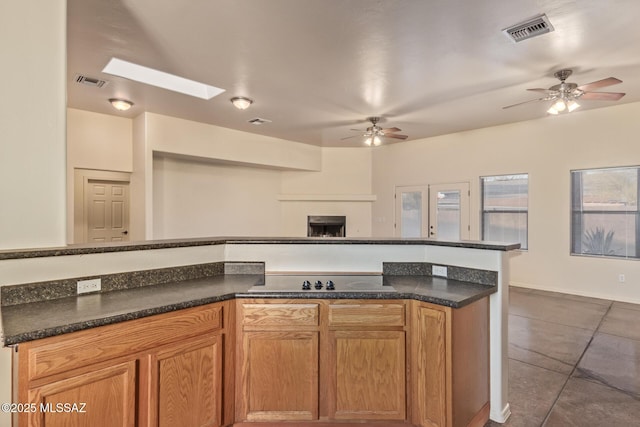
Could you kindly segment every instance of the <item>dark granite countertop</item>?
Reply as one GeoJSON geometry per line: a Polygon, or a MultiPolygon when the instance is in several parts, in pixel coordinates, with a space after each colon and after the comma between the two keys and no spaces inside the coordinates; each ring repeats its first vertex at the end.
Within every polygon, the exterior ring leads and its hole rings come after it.
{"type": "Polygon", "coordinates": [[[0,260],[32,258],[71,255],[81,255],[98,253],[121,252],[211,245],[230,244],[328,244],[361,245],[369,244],[384,245],[426,245],[504,251],[520,249],[520,243],[511,243],[463,240],[459,241],[449,241],[419,238],[399,238],[395,237],[385,238],[319,238],[297,237],[204,237],[202,238],[155,240],[134,242],[116,243],[81,244],[58,247],[11,250],[0,250],[0,260]]]}
{"type": "Polygon", "coordinates": [[[12,345],[24,342],[173,311],[236,298],[314,298],[337,299],[411,299],[458,308],[496,292],[497,287],[429,276],[384,276],[385,284],[392,285],[397,292],[366,293],[354,292],[334,292],[248,293],[250,287],[263,283],[264,277],[260,275],[223,275],[96,294],[85,295],[2,307],[2,320],[4,345],[12,345]]]}

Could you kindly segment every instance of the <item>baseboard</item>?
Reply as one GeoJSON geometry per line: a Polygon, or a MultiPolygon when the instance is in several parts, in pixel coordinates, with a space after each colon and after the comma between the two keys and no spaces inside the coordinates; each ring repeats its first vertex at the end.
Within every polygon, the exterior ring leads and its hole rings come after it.
{"type": "Polygon", "coordinates": [[[486,424],[489,419],[490,409],[490,402],[487,402],[480,410],[471,420],[468,424],[468,427],[482,427],[486,424]]]}
{"type": "Polygon", "coordinates": [[[549,287],[541,286],[520,282],[512,282],[509,283],[511,287],[535,290],[560,293],[584,297],[601,299],[635,304],[640,304],[640,299],[626,298],[617,298],[614,296],[596,292],[584,292],[573,290],[567,290],[566,288],[554,287],[553,286],[549,287]]]}
{"type": "Polygon", "coordinates": [[[265,422],[242,422],[233,424],[233,427],[281,427],[285,426],[300,427],[358,427],[369,426],[392,427],[413,427],[413,425],[408,423],[403,422],[377,421],[370,420],[357,422],[351,421],[334,421],[330,422],[316,421],[305,422],[295,421],[265,422]]]}
{"type": "Polygon", "coordinates": [[[509,403],[507,403],[504,408],[500,410],[496,408],[494,411],[493,407],[490,413],[490,419],[498,423],[505,423],[510,416],[511,414],[510,407],[509,403]]]}

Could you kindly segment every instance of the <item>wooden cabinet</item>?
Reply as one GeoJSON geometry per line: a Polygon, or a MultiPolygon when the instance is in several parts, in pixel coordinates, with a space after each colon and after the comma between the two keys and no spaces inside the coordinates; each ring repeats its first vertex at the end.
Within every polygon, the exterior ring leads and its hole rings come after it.
{"type": "Polygon", "coordinates": [[[20,344],[18,354],[18,402],[35,403],[37,411],[19,414],[19,425],[44,427],[61,426],[159,426],[178,425],[187,427],[218,426],[232,424],[232,412],[222,407],[224,393],[233,393],[233,378],[223,374],[223,361],[229,358],[228,366],[233,371],[233,334],[229,334],[227,325],[233,323],[234,304],[227,302],[202,306],[20,344]],[[69,405],[80,405],[84,411],[65,410],[69,405]]]}
{"type": "Polygon", "coordinates": [[[238,300],[236,309],[238,314],[238,338],[242,343],[237,354],[237,395],[236,418],[237,422],[249,422],[333,420],[406,420],[405,301],[371,301],[349,300],[343,302],[322,300],[256,300],[238,300]]]}
{"type": "Polygon", "coordinates": [[[243,375],[241,384],[242,400],[240,419],[250,421],[315,420],[318,416],[318,332],[308,331],[248,331],[243,334],[243,350],[244,358],[241,367],[243,375]]]}
{"type": "Polygon", "coordinates": [[[319,303],[296,300],[287,301],[239,300],[237,305],[239,324],[238,330],[240,347],[237,356],[237,392],[236,419],[243,421],[290,421],[314,420],[318,418],[319,314],[319,303]]]}
{"type": "Polygon", "coordinates": [[[374,331],[362,330],[342,331],[330,331],[330,351],[332,377],[329,383],[330,387],[328,393],[330,397],[329,418],[345,420],[376,420],[381,419],[404,420],[406,411],[405,368],[405,337],[403,331],[374,331]]]}
{"type": "Polygon", "coordinates": [[[18,396],[15,402],[32,403],[39,410],[18,414],[19,425],[33,427],[79,426],[148,427],[215,427],[261,423],[270,426],[289,421],[301,426],[332,422],[392,426],[411,425],[423,427],[482,427],[488,419],[489,409],[488,297],[458,309],[407,300],[237,299],[20,344],[17,355],[18,396]]]}
{"type": "Polygon", "coordinates": [[[183,426],[222,426],[222,334],[212,334],[207,336],[182,341],[177,344],[164,347],[153,352],[148,356],[151,398],[147,400],[150,410],[149,425],[162,427],[183,426]]]}
{"type": "Polygon", "coordinates": [[[121,426],[134,427],[136,418],[135,405],[136,364],[134,360],[118,363],[108,364],[89,370],[80,370],[68,376],[31,388],[28,393],[28,402],[35,404],[37,409],[29,415],[29,424],[20,424],[34,427],[81,426],[121,426]]]}
{"type": "Polygon", "coordinates": [[[352,301],[346,301],[328,304],[328,331],[327,368],[328,376],[326,384],[328,399],[328,418],[340,420],[404,420],[406,416],[405,327],[405,306],[404,302],[352,301]]]}
{"type": "Polygon", "coordinates": [[[412,301],[411,360],[412,423],[424,427],[483,427],[489,416],[489,315],[488,297],[458,309],[412,301]]]}

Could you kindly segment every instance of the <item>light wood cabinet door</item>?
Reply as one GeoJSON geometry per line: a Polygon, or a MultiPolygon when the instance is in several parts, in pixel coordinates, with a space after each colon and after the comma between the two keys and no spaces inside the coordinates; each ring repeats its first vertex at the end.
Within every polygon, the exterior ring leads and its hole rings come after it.
{"type": "Polygon", "coordinates": [[[405,331],[337,330],[329,332],[329,365],[331,369],[329,384],[329,419],[373,420],[405,420],[406,411],[405,331]]]}
{"type": "Polygon", "coordinates": [[[113,427],[134,427],[136,417],[136,362],[132,360],[93,370],[84,369],[82,373],[76,375],[72,370],[64,378],[29,390],[29,401],[37,405],[37,412],[25,414],[29,419],[26,423],[23,417],[19,424],[32,427],[92,427],[96,426],[113,427]]]}
{"type": "Polygon", "coordinates": [[[422,306],[417,306],[414,311],[412,343],[414,349],[412,378],[414,386],[413,399],[418,425],[425,427],[447,427],[447,399],[450,385],[447,380],[446,345],[446,312],[422,306]]]}
{"type": "Polygon", "coordinates": [[[236,402],[239,406],[239,421],[276,421],[287,420],[291,421],[314,420],[318,418],[318,331],[244,331],[242,339],[242,355],[239,363],[241,383],[239,387],[239,398],[236,402]]]}
{"type": "Polygon", "coordinates": [[[189,339],[179,343],[161,348],[149,355],[150,377],[149,417],[148,426],[169,427],[177,426],[186,427],[216,427],[222,425],[222,372],[223,338],[221,334],[189,339]]]}

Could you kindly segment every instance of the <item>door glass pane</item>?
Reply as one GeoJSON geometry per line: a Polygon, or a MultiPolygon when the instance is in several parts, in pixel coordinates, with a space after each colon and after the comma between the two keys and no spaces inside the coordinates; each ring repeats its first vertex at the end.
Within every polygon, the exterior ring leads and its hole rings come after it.
{"type": "Polygon", "coordinates": [[[440,191],[437,195],[437,208],[436,212],[437,224],[437,236],[439,239],[450,240],[460,240],[460,192],[456,190],[457,191],[440,191]]]}
{"type": "Polygon", "coordinates": [[[421,222],[422,214],[422,191],[416,191],[414,192],[405,192],[401,193],[402,200],[401,221],[401,237],[421,237],[422,221],[421,222]]]}

